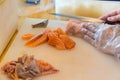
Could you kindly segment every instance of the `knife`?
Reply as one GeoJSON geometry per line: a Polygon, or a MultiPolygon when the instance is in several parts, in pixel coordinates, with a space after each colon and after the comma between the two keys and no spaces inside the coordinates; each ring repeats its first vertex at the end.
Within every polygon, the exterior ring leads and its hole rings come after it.
{"type": "Polygon", "coordinates": [[[80,16],[76,16],[67,14],[55,13],[49,13],[49,14],[57,16],[59,16],[63,17],[76,19],[81,21],[90,22],[94,22],[105,23],[105,21],[99,19],[88,17],[80,16]]]}
{"type": "Polygon", "coordinates": [[[87,17],[81,16],[76,16],[67,14],[55,13],[49,13],[49,14],[57,16],[59,16],[63,17],[76,19],[81,21],[90,22],[95,22],[109,24],[111,25],[120,24],[120,21],[114,22],[109,21],[107,20],[103,21],[105,20],[101,20],[96,18],[87,17]]]}

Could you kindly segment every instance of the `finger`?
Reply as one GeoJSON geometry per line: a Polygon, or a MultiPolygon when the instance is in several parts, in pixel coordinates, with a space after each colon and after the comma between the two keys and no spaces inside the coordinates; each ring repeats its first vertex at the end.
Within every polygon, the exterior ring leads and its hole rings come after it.
{"type": "Polygon", "coordinates": [[[106,20],[107,20],[108,17],[114,16],[120,14],[120,9],[115,11],[114,11],[110,13],[108,13],[100,17],[99,19],[106,20]]]}
{"type": "Polygon", "coordinates": [[[107,20],[114,22],[120,21],[120,14],[115,16],[109,17],[108,16],[107,20]]]}
{"type": "Polygon", "coordinates": [[[88,23],[88,26],[85,28],[87,29],[94,33],[95,33],[98,26],[92,23],[88,23]]]}
{"type": "Polygon", "coordinates": [[[86,35],[92,38],[93,40],[94,38],[94,34],[96,34],[92,32],[87,29],[83,28],[82,27],[81,32],[83,35],[84,37],[86,35]]]}
{"type": "Polygon", "coordinates": [[[100,17],[99,19],[104,20],[106,21],[108,17],[114,16],[115,14],[115,12],[113,16],[113,13],[108,13],[110,14],[105,14],[105,15],[100,17]]]}
{"type": "Polygon", "coordinates": [[[93,43],[94,41],[92,38],[86,35],[83,37],[88,43],[89,43],[93,45],[95,44],[93,43]]]}
{"type": "Polygon", "coordinates": [[[83,23],[85,24],[81,24],[83,28],[85,28],[94,33],[95,33],[98,26],[92,23],[83,23]]]}

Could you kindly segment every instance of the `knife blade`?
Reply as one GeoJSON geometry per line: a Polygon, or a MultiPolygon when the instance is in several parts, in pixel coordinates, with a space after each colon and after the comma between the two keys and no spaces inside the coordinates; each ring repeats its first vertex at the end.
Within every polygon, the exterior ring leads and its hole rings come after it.
{"type": "Polygon", "coordinates": [[[69,18],[77,19],[78,20],[88,22],[94,22],[105,23],[105,21],[94,18],[81,16],[76,16],[67,14],[55,13],[48,13],[52,15],[59,16],[69,18]]]}
{"type": "Polygon", "coordinates": [[[112,25],[119,24],[120,24],[120,21],[114,22],[109,21],[107,20],[103,21],[105,20],[101,20],[96,18],[87,17],[81,16],[76,16],[67,14],[55,13],[49,13],[49,14],[57,16],[59,16],[67,18],[71,18],[76,19],[81,21],[90,22],[94,22],[108,24],[112,25]]]}

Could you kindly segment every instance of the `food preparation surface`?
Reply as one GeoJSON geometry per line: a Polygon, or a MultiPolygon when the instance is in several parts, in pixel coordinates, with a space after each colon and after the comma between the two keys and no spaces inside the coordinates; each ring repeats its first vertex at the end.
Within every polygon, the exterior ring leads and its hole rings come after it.
{"type": "MultiPolygon", "coordinates": [[[[36,34],[46,29],[44,28],[32,28],[32,26],[31,25],[36,23],[41,22],[41,19],[31,19],[29,18],[24,21],[23,25],[19,31],[19,32],[10,48],[1,62],[0,67],[5,63],[12,60],[16,60],[19,56],[21,56],[25,53],[34,55],[35,57],[35,58],[43,60],[50,63],[52,65],[56,68],[60,70],[58,73],[50,75],[38,77],[33,80],[119,80],[120,78],[119,73],[120,75],[120,66],[118,62],[113,57],[102,53],[98,51],[93,47],[87,43],[83,40],[79,38],[71,37],[76,43],[76,45],[73,49],[69,50],[57,50],[56,48],[52,47],[46,43],[34,48],[29,48],[25,46],[24,45],[25,41],[21,39],[21,37],[23,34],[30,33],[36,34]]],[[[54,20],[49,20],[48,26],[47,27],[51,29],[55,29],[58,27],[60,27],[65,30],[65,29],[67,22],[54,20]]],[[[10,80],[5,75],[0,72],[0,79],[3,80],[10,80]]]]}

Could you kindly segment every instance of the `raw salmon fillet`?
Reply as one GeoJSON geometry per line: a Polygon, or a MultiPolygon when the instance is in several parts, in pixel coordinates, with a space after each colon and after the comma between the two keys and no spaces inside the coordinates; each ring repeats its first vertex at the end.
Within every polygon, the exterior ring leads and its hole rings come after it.
{"type": "Polygon", "coordinates": [[[75,42],[70,38],[69,37],[66,33],[66,32],[61,29],[62,28],[58,28],[52,31],[51,29],[47,29],[43,32],[39,33],[40,34],[35,35],[26,42],[25,45],[29,47],[35,47],[40,45],[46,42],[48,42],[48,44],[60,50],[70,49],[74,47],[75,47],[75,42]]]}
{"type": "Polygon", "coordinates": [[[58,49],[62,50],[66,49],[64,44],[62,40],[58,37],[58,35],[53,32],[50,32],[48,35],[48,44],[53,46],[57,48],[58,49]]]}
{"type": "Polygon", "coordinates": [[[75,47],[75,42],[66,35],[61,35],[59,36],[61,40],[62,40],[65,45],[66,49],[70,49],[74,47],[75,47]]]}

